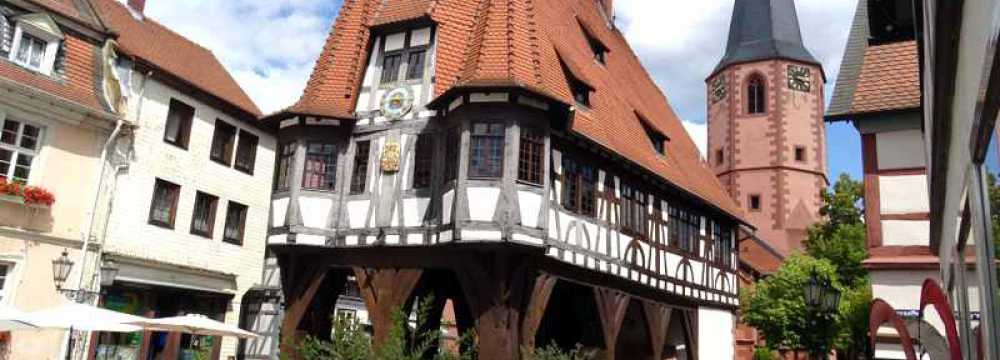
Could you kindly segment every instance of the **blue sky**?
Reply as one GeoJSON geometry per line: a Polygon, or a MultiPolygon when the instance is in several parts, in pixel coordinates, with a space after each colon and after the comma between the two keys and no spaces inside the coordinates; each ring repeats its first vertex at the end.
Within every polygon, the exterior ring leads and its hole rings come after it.
{"type": "MultiPolygon", "coordinates": [[[[213,51],[264,112],[273,112],[291,104],[299,97],[341,4],[341,0],[147,0],[147,15],[213,51]],[[211,14],[211,21],[206,21],[205,14],[211,14]]],[[[692,136],[703,148],[705,141],[705,78],[723,54],[733,0],[615,0],[617,23],[650,73],[667,96],[692,136]]],[[[839,69],[842,53],[856,2],[849,0],[797,0],[797,6],[806,46],[823,64],[828,80],[825,94],[830,94],[839,69]]],[[[829,174],[832,181],[842,171],[857,179],[861,177],[860,141],[855,129],[848,122],[828,125],[829,174]]]]}

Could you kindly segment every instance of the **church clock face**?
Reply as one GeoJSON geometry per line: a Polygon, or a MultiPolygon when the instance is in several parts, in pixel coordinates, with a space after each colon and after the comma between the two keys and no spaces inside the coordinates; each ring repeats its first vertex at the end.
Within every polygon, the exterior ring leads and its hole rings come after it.
{"type": "Polygon", "coordinates": [[[726,85],[725,76],[726,75],[722,74],[712,81],[711,86],[711,94],[712,104],[721,100],[725,97],[726,90],[725,83],[726,85]]]}
{"type": "Polygon", "coordinates": [[[811,92],[811,72],[807,67],[796,65],[788,65],[787,69],[788,87],[793,90],[805,92],[811,92]]]}

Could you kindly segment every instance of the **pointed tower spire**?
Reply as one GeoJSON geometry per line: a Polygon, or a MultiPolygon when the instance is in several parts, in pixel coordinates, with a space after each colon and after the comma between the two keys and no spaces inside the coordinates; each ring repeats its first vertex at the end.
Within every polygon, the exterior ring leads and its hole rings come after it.
{"type": "Polygon", "coordinates": [[[713,71],[713,74],[732,64],[768,59],[782,58],[812,64],[821,65],[803,45],[794,0],[736,0],[732,17],[726,53],[713,71]]]}

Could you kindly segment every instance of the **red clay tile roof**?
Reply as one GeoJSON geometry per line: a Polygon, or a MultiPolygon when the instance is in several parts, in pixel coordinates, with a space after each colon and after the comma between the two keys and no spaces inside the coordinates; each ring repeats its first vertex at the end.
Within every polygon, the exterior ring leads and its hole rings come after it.
{"type": "Polygon", "coordinates": [[[903,42],[873,46],[869,46],[866,50],[862,67],[850,109],[851,113],[865,113],[894,110],[919,108],[920,103],[919,65],[918,61],[917,46],[915,41],[903,42]]]}
{"type": "Polygon", "coordinates": [[[256,117],[260,115],[260,110],[236,82],[211,51],[189,40],[151,19],[137,20],[124,5],[115,0],[90,0],[107,27],[119,35],[117,40],[120,50],[129,55],[137,57],[190,84],[256,117]]]}
{"type": "MultiPolygon", "coordinates": [[[[511,0],[438,0],[431,9],[431,18],[437,24],[436,75],[435,95],[439,96],[456,87],[489,86],[517,86],[568,104],[574,104],[562,63],[566,62],[573,74],[594,87],[590,108],[576,110],[572,124],[574,131],[619,154],[739,219],[744,219],[742,212],[725,192],[715,176],[703,163],[699,152],[661,91],[650,77],[620,32],[608,26],[595,1],[511,0]],[[636,112],[646,117],[650,124],[670,139],[665,157],[655,153],[636,112]],[[594,59],[581,25],[609,49],[606,65],[599,64],[594,59]]],[[[380,13],[402,11],[381,6],[384,0],[346,0],[301,98],[289,112],[349,119],[352,115],[363,71],[372,19],[381,17],[380,13]]],[[[387,2],[400,7],[422,8],[425,0],[395,0],[387,2]]]]}
{"type": "Polygon", "coordinates": [[[7,61],[0,61],[0,76],[7,79],[64,99],[100,113],[109,113],[96,89],[95,63],[99,60],[95,58],[95,45],[82,39],[67,35],[64,41],[66,56],[65,80],[58,80],[52,77],[33,72],[7,61]]]}
{"type": "Polygon", "coordinates": [[[102,28],[94,15],[85,0],[29,0],[29,1],[45,8],[58,14],[72,19],[87,25],[100,31],[102,28]]]}
{"type": "Polygon", "coordinates": [[[372,23],[373,26],[377,26],[415,19],[429,15],[434,2],[433,0],[385,0],[372,23]]]}

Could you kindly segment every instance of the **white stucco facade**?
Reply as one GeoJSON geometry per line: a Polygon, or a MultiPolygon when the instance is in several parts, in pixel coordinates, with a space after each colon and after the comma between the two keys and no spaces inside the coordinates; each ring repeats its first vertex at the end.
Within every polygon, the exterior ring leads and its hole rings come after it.
{"type": "MultiPolygon", "coordinates": [[[[242,295],[249,288],[260,283],[261,279],[269,212],[275,143],[273,136],[252,124],[253,119],[237,119],[200,98],[195,98],[166,85],[156,77],[146,78],[135,72],[131,77],[128,116],[138,125],[130,135],[132,146],[128,154],[127,167],[118,173],[104,248],[105,253],[123,263],[119,279],[125,282],[224,294],[231,297],[225,313],[225,322],[236,325],[238,321],[242,295]],[[238,135],[251,134],[259,138],[252,173],[245,172],[209,159],[215,125],[217,120],[236,126],[238,135]],[[157,178],[180,185],[173,228],[149,224],[150,208],[157,178]],[[170,99],[178,100],[194,108],[187,149],[163,141],[170,99]],[[206,236],[193,235],[191,229],[197,191],[217,197],[212,235],[206,236]],[[231,201],[247,206],[242,245],[236,245],[222,240],[227,218],[227,206],[231,201]]],[[[227,337],[223,343],[221,357],[226,358],[235,353],[236,341],[227,337]]]]}

